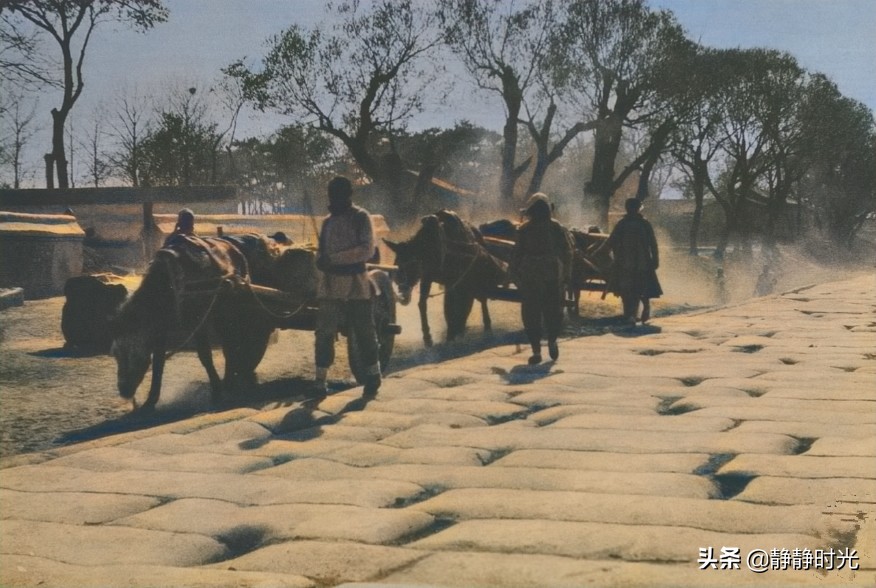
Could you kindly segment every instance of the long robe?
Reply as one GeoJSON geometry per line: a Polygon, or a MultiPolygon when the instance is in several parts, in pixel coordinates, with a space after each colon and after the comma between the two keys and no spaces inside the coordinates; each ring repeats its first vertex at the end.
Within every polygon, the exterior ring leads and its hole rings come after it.
{"type": "Polygon", "coordinates": [[[659,253],[656,239],[652,225],[637,212],[625,216],[618,222],[608,239],[607,244],[611,249],[613,257],[612,274],[608,283],[608,291],[622,297],[631,299],[654,298],[661,296],[663,292],[655,271],[659,266],[659,253]]]}

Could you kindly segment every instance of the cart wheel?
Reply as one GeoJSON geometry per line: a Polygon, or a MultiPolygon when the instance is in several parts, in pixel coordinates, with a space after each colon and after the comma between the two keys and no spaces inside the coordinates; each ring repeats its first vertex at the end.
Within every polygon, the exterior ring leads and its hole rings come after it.
{"type": "MultiPolygon", "coordinates": [[[[380,295],[375,297],[373,303],[373,314],[378,342],[378,353],[381,372],[386,372],[393,350],[396,331],[390,327],[396,321],[396,301],[390,278],[383,270],[372,270],[369,275],[372,281],[380,289],[380,295]]],[[[348,353],[350,368],[357,382],[363,384],[366,377],[365,371],[367,367],[362,363],[358,342],[354,333],[350,331],[347,335],[348,353]]]]}

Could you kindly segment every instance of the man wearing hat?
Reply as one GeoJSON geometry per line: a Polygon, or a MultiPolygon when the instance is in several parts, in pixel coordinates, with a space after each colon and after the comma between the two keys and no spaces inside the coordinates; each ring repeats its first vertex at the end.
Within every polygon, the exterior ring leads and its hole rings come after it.
{"type": "Polygon", "coordinates": [[[330,215],[324,219],[319,236],[317,267],[320,271],[317,292],[319,304],[315,337],[316,370],[315,389],[317,396],[325,396],[327,371],[335,359],[334,347],[341,317],[345,319],[348,327],[355,335],[367,373],[363,395],[367,398],[375,396],[381,384],[377,337],[372,312],[372,294],[365,263],[372,258],[376,247],[370,214],[364,209],[352,204],[352,185],[347,178],[338,176],[329,182],[328,191],[330,215]]]}
{"type": "Polygon", "coordinates": [[[542,361],[541,353],[542,323],[547,336],[549,353],[552,360],[558,359],[559,353],[557,339],[562,327],[564,288],[571,278],[573,247],[568,231],[551,216],[552,208],[547,196],[541,192],[532,195],[521,212],[528,218],[518,229],[510,266],[512,276],[518,286],[522,298],[521,312],[524,329],[532,349],[532,355],[529,359],[529,364],[534,365],[542,361]]]}
{"type": "Polygon", "coordinates": [[[183,242],[185,237],[191,236],[195,236],[194,228],[195,220],[194,214],[192,210],[188,208],[183,208],[178,213],[178,217],[173,231],[165,240],[163,247],[168,247],[183,242]]]}

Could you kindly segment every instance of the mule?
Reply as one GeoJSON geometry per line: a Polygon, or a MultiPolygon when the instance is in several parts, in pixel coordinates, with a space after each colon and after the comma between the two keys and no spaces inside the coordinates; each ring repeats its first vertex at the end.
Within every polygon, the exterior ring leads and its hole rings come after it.
{"type": "Polygon", "coordinates": [[[159,400],[167,350],[171,335],[181,332],[194,342],[199,359],[208,374],[213,402],[221,400],[223,388],[232,388],[255,381],[255,369],[264,355],[273,327],[270,322],[251,302],[252,293],[246,288],[249,264],[243,253],[231,243],[222,239],[187,237],[157,252],[138,289],[123,303],[111,326],[113,338],[111,352],[117,363],[118,391],[123,398],[132,399],[136,410],[135,392],[152,366],[152,382],[143,410],[152,408],[159,400]],[[224,383],[214,367],[210,340],[211,329],[217,335],[225,358],[224,383]]]}
{"type": "Polygon", "coordinates": [[[481,302],[484,331],[491,332],[491,321],[487,305],[488,296],[498,286],[508,281],[508,265],[490,254],[485,248],[476,228],[462,220],[452,211],[442,210],[422,218],[420,228],[414,236],[403,242],[384,241],[395,254],[395,277],[401,304],[408,304],[411,299],[411,291],[416,284],[420,283],[419,310],[424,344],[428,347],[434,345],[426,312],[432,283],[442,284],[444,288],[444,315],[447,326],[446,340],[451,341],[463,335],[475,298],[481,302]]]}

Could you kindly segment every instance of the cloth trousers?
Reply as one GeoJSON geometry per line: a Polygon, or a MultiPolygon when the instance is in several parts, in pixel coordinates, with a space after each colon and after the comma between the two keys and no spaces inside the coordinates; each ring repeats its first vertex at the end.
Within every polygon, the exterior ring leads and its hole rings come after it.
{"type": "Polygon", "coordinates": [[[542,321],[549,341],[556,340],[561,331],[563,315],[563,291],[559,279],[549,281],[540,281],[526,282],[520,285],[521,297],[521,313],[525,332],[530,343],[534,350],[539,349],[542,336],[542,321]]]}
{"type": "Polygon", "coordinates": [[[372,299],[339,300],[335,299],[320,299],[316,324],[315,343],[315,360],[317,368],[328,368],[333,364],[335,357],[335,341],[341,322],[344,321],[349,332],[354,333],[359,347],[363,364],[369,368],[376,365],[379,373],[378,346],[377,337],[372,315],[372,299]]]}

